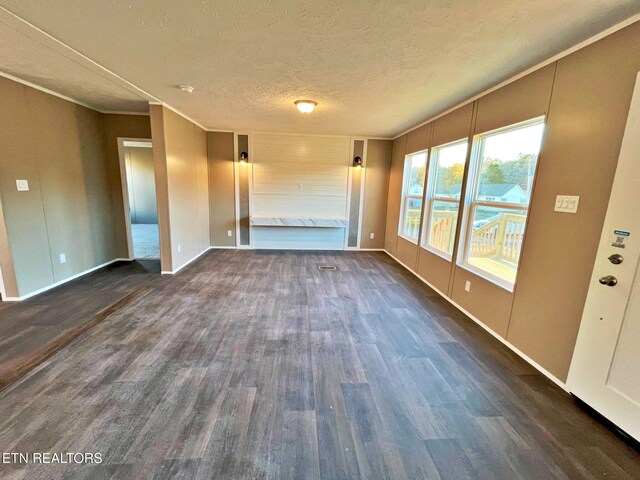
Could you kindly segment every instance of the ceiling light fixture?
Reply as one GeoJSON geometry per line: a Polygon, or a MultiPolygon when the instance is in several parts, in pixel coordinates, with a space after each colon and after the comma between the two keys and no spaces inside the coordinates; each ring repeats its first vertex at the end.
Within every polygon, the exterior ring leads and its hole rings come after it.
{"type": "Polygon", "coordinates": [[[180,85],[179,87],[183,92],[191,94],[194,90],[194,87],[189,85],[180,85]]]}
{"type": "Polygon", "coordinates": [[[310,113],[314,110],[317,105],[317,102],[310,100],[298,100],[294,102],[294,103],[300,112],[305,113],[310,113]]]}

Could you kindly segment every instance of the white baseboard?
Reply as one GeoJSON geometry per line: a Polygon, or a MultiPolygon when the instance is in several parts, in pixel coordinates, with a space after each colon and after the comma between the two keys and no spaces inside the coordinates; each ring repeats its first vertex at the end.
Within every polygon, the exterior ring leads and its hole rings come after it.
{"type": "Polygon", "coordinates": [[[472,314],[459,305],[437,288],[423,278],[401,261],[389,252],[384,250],[387,255],[388,255],[398,263],[441,296],[460,311],[480,326],[498,340],[523,359],[537,370],[556,384],[565,391],[569,392],[567,385],[543,367],[520,350],[486,325],[472,314]]]}
{"type": "Polygon", "coordinates": [[[181,270],[193,262],[206,253],[211,250],[219,247],[215,247],[209,246],[201,252],[189,260],[179,267],[171,271],[161,271],[162,276],[163,275],[172,275],[176,274],[181,270]]]}
{"type": "Polygon", "coordinates": [[[361,251],[382,252],[386,252],[384,248],[358,248],[360,249],[356,249],[356,251],[361,251]]]}
{"type": "Polygon", "coordinates": [[[234,246],[210,246],[209,249],[238,249],[238,247],[234,246]]]}
{"type": "Polygon", "coordinates": [[[16,297],[7,297],[3,298],[3,301],[10,302],[15,302],[22,301],[35,296],[62,285],[66,283],[88,274],[112,264],[121,261],[132,261],[124,258],[117,258],[79,273],[32,292],[22,296],[16,297]]]}

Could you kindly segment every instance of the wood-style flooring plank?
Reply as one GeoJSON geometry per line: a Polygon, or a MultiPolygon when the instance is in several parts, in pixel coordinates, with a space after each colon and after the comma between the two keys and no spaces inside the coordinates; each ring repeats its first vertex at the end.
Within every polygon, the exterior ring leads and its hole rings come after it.
{"type": "MultiPolygon", "coordinates": [[[[176,275],[150,283],[131,299],[108,312],[105,318],[0,393],[0,451],[74,451],[103,453],[101,465],[0,465],[0,478],[21,479],[130,478],[237,479],[523,479],[640,478],[640,455],[580,407],[565,393],[382,252],[317,252],[213,250],[176,275]],[[336,271],[320,271],[319,265],[336,265],[336,271]]],[[[12,320],[0,348],[20,342],[34,332],[56,327],[56,320],[47,319],[27,330],[15,329],[20,320],[12,320]]],[[[93,301],[91,286],[79,283],[60,296],[66,300],[87,295],[87,304],[93,301]]],[[[127,289],[125,280],[113,277],[96,281],[102,290],[112,282],[121,294],[127,289]]],[[[32,314],[43,312],[42,305],[33,303],[32,314]]],[[[86,303],[78,312],[89,312],[86,303]]]]}

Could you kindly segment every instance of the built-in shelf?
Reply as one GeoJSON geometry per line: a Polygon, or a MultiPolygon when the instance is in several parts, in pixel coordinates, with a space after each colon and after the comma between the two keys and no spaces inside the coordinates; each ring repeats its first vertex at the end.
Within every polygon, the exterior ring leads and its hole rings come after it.
{"type": "Polygon", "coordinates": [[[310,227],[333,228],[344,228],[348,226],[348,220],[344,218],[331,219],[323,218],[309,218],[273,217],[260,217],[252,216],[249,223],[253,226],[288,227],[310,227]]]}

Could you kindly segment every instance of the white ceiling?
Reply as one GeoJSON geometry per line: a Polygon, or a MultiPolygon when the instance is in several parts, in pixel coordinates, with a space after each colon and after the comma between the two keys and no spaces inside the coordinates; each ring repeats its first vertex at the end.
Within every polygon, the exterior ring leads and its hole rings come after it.
{"type": "Polygon", "coordinates": [[[148,111],[147,103],[136,89],[117,79],[113,75],[41,32],[17,18],[0,9],[0,71],[6,76],[18,78],[101,111],[113,111],[144,112],[148,111]]]}
{"type": "Polygon", "coordinates": [[[442,0],[423,1],[232,0],[226,1],[192,0],[103,0],[0,0],[6,11],[0,10],[0,70],[79,100],[98,109],[144,111],[148,100],[161,100],[208,128],[377,136],[390,137],[610,27],[640,12],[640,0],[541,0],[526,2],[515,0],[468,1],[442,0]],[[306,116],[295,111],[293,100],[307,97],[320,103],[316,111],[306,116]],[[176,87],[182,83],[195,86],[194,94],[186,94],[176,87]],[[23,24],[20,18],[41,30],[23,24]]]}

